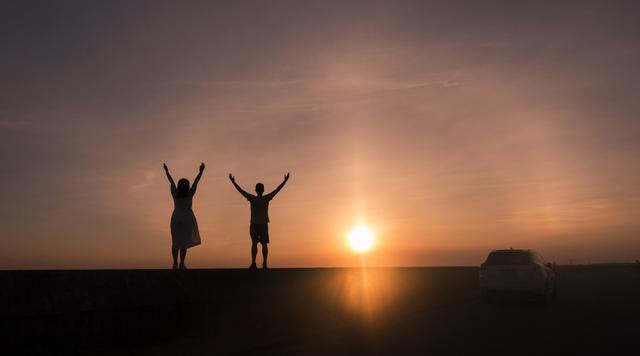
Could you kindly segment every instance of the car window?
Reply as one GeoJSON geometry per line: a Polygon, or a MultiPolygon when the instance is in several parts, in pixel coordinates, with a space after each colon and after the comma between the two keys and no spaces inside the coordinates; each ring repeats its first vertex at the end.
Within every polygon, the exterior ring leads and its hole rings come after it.
{"type": "Polygon", "coordinates": [[[494,252],[490,253],[486,260],[485,265],[527,265],[533,263],[533,259],[531,253],[524,251],[508,251],[503,252],[494,252]]]}

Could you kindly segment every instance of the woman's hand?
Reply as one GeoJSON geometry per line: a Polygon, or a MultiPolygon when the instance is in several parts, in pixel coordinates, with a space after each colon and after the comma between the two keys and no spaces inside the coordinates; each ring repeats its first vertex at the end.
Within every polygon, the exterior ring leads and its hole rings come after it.
{"type": "Polygon", "coordinates": [[[199,168],[199,171],[202,173],[203,172],[205,168],[205,164],[203,163],[202,162],[199,168]]]}

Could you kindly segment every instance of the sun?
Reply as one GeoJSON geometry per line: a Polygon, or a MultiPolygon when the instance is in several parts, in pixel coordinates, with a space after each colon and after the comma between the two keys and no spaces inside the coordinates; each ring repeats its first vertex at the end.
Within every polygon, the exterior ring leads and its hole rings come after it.
{"type": "Polygon", "coordinates": [[[348,240],[351,248],[356,252],[363,253],[371,249],[373,245],[374,239],[374,235],[372,231],[367,227],[363,225],[357,225],[349,234],[348,240]]]}

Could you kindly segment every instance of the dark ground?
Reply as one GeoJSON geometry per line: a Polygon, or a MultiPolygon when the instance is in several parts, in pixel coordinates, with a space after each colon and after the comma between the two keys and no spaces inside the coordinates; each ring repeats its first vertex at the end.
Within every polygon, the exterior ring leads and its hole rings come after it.
{"type": "Polygon", "coordinates": [[[256,354],[276,355],[437,354],[516,354],[520,355],[583,354],[638,355],[640,342],[640,268],[636,265],[558,267],[558,298],[550,305],[526,299],[504,299],[492,304],[483,303],[477,288],[477,268],[280,269],[254,273],[243,270],[193,270],[178,272],[157,270],[123,271],[0,271],[0,333],[6,354],[63,354],[174,355],[197,354],[249,355],[256,354]]]}

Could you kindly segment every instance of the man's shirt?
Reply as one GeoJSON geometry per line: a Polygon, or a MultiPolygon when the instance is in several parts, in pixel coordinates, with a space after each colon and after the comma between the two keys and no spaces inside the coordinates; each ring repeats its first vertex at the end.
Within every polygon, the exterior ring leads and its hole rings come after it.
{"type": "Polygon", "coordinates": [[[273,192],[266,195],[258,196],[248,193],[240,189],[241,194],[250,202],[251,208],[251,223],[261,224],[265,224],[269,223],[269,219],[268,212],[269,202],[274,198],[277,193],[277,190],[273,192]]]}
{"type": "Polygon", "coordinates": [[[267,224],[270,220],[269,221],[268,211],[269,203],[273,196],[269,195],[257,196],[248,194],[247,199],[250,203],[251,207],[251,223],[263,224],[267,224]]]}

